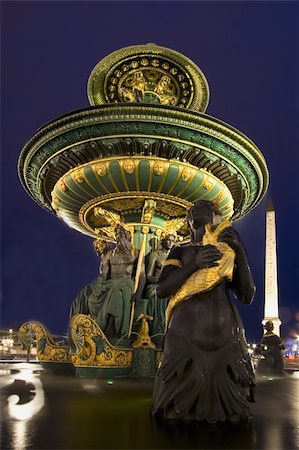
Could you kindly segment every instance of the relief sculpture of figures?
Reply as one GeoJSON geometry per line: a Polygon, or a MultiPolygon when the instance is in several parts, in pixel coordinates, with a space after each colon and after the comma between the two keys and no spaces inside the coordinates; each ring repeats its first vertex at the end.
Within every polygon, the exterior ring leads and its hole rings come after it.
{"type": "Polygon", "coordinates": [[[167,305],[167,298],[157,298],[156,284],[162,269],[163,264],[166,260],[173,243],[173,239],[172,236],[167,236],[161,240],[161,248],[153,251],[149,255],[147,267],[146,271],[147,283],[144,296],[149,300],[148,305],[148,314],[154,318],[150,323],[150,334],[153,340],[159,348],[161,347],[165,330],[165,313],[167,305]]]}
{"type": "Polygon", "coordinates": [[[166,313],[168,325],[163,348],[163,356],[156,376],[151,413],[155,416],[165,419],[205,421],[212,423],[228,420],[234,422],[252,418],[248,402],[253,401],[254,374],[246,343],[242,321],[235,306],[229,297],[229,289],[242,304],[250,304],[255,294],[255,287],[244,248],[236,231],[230,226],[230,222],[221,220],[212,202],[200,200],[190,210],[187,218],[191,234],[191,243],[172,248],[165,263],[157,284],[157,295],[162,298],[170,298],[166,313]]]}

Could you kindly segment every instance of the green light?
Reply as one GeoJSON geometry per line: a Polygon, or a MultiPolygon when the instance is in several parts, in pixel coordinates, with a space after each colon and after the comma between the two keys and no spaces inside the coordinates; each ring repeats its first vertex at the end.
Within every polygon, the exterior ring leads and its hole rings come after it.
{"type": "Polygon", "coordinates": [[[106,382],[110,385],[113,385],[114,384],[113,380],[109,380],[106,382]]]}
{"type": "Polygon", "coordinates": [[[269,377],[268,380],[270,381],[274,381],[272,380],[274,379],[269,377]]]}

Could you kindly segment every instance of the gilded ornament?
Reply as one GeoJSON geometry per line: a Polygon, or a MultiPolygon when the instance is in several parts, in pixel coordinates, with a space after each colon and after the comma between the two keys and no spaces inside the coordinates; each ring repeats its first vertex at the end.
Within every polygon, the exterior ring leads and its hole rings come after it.
{"type": "Polygon", "coordinates": [[[207,191],[208,190],[212,188],[214,184],[214,180],[209,179],[205,178],[203,184],[203,189],[204,187],[207,191]]]}
{"type": "Polygon", "coordinates": [[[76,182],[81,183],[84,181],[84,170],[83,168],[79,168],[74,171],[73,170],[72,177],[76,182]]]}
{"type": "Polygon", "coordinates": [[[181,177],[185,182],[189,180],[192,176],[193,174],[194,176],[194,170],[190,169],[192,168],[186,167],[182,170],[181,177]]]}
{"type": "Polygon", "coordinates": [[[152,200],[145,200],[144,205],[142,211],[141,218],[141,222],[144,223],[150,224],[155,213],[157,204],[156,201],[152,200]]]}
{"type": "Polygon", "coordinates": [[[158,67],[160,65],[159,60],[155,59],[153,61],[152,59],[151,65],[155,67],[158,67]]]}
{"type": "Polygon", "coordinates": [[[100,254],[104,253],[107,248],[108,244],[111,245],[109,241],[101,239],[95,239],[93,242],[93,247],[96,252],[100,254]]]}
{"type": "Polygon", "coordinates": [[[109,225],[113,225],[113,226],[117,225],[120,221],[120,216],[116,213],[100,207],[94,207],[93,211],[93,215],[96,217],[100,217],[104,219],[109,225]]]}
{"type": "Polygon", "coordinates": [[[114,347],[108,340],[102,330],[90,316],[89,317],[81,314],[73,316],[70,324],[71,334],[71,338],[77,351],[72,356],[72,361],[75,366],[108,367],[130,367],[132,363],[132,349],[114,347]]]}
{"type": "Polygon", "coordinates": [[[166,163],[162,161],[156,161],[154,164],[153,169],[153,173],[158,176],[162,176],[164,174],[166,166],[166,163]]]}
{"type": "Polygon", "coordinates": [[[135,169],[135,165],[133,161],[130,159],[124,160],[122,165],[124,170],[127,174],[131,174],[133,173],[135,169]]]}
{"type": "Polygon", "coordinates": [[[51,193],[52,199],[54,202],[59,202],[60,200],[60,199],[54,191],[54,189],[51,193]]]}
{"type": "Polygon", "coordinates": [[[68,189],[64,181],[63,180],[59,180],[57,184],[58,189],[59,189],[63,192],[64,192],[68,189]]]}
{"type": "Polygon", "coordinates": [[[170,265],[180,268],[182,267],[182,263],[179,260],[175,259],[170,259],[166,260],[163,264],[163,267],[165,267],[169,265],[170,265]]]}
{"type": "Polygon", "coordinates": [[[167,235],[172,234],[176,234],[176,232],[180,231],[184,228],[187,227],[187,222],[185,217],[183,218],[178,218],[180,217],[165,221],[164,227],[167,234],[167,235]]]}
{"type": "Polygon", "coordinates": [[[19,339],[24,349],[25,348],[29,348],[32,343],[32,338],[35,334],[35,336],[37,347],[37,357],[39,361],[50,362],[61,362],[63,363],[70,362],[70,348],[66,346],[60,346],[56,344],[51,334],[46,327],[38,322],[34,321],[30,321],[23,324],[20,328],[18,333],[19,339]]]}
{"type": "Polygon", "coordinates": [[[107,171],[107,168],[105,164],[103,163],[99,163],[94,166],[94,170],[96,171],[97,175],[101,176],[105,176],[107,171]]]}
{"type": "Polygon", "coordinates": [[[223,190],[218,194],[217,199],[220,201],[224,200],[224,199],[226,196],[226,194],[224,190],[223,190]]]}
{"type": "Polygon", "coordinates": [[[141,321],[141,326],[137,334],[139,334],[138,335],[136,339],[132,344],[132,348],[149,348],[156,349],[156,346],[151,339],[149,335],[149,326],[148,322],[149,320],[153,320],[153,317],[148,315],[142,314],[140,314],[140,315],[137,320],[138,321],[142,320],[141,321]]]}

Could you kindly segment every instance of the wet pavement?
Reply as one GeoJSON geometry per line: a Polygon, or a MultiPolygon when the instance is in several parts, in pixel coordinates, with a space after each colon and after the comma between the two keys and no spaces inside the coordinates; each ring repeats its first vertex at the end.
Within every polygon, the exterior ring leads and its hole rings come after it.
{"type": "Polygon", "coordinates": [[[28,449],[169,449],[249,449],[282,450],[299,449],[299,371],[289,371],[280,376],[257,376],[256,403],[252,405],[253,419],[252,423],[243,425],[221,424],[199,424],[195,425],[173,424],[164,425],[156,422],[149,414],[153,384],[153,380],[127,379],[101,380],[81,379],[69,376],[61,376],[44,373],[39,363],[0,363],[1,411],[1,449],[23,450],[28,449]]]}

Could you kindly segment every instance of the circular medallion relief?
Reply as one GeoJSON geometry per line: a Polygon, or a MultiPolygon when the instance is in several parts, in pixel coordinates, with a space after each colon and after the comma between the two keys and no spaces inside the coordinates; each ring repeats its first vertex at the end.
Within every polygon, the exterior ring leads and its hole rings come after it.
{"type": "Polygon", "coordinates": [[[204,113],[208,103],[209,91],[207,80],[201,71],[193,62],[183,55],[173,50],[152,44],[134,46],[121,49],[107,56],[96,65],[89,78],[88,85],[88,94],[91,105],[122,102],[129,103],[151,103],[197,110],[204,113]]]}

